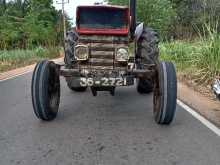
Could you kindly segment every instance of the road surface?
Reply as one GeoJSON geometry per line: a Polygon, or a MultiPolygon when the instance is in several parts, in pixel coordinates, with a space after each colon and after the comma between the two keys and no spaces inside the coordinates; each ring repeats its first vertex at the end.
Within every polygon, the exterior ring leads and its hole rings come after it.
{"type": "Polygon", "coordinates": [[[170,126],[160,126],[155,123],[152,116],[152,95],[139,95],[133,87],[117,89],[116,96],[112,97],[107,93],[99,93],[98,97],[93,97],[89,90],[84,93],[74,93],[67,88],[65,83],[62,79],[61,103],[58,118],[54,121],[49,123],[41,122],[34,116],[32,108],[30,91],[31,77],[31,73],[12,79],[6,81],[0,82],[0,165],[220,165],[220,138],[182,108],[177,105],[177,113],[174,123],[170,126]]]}

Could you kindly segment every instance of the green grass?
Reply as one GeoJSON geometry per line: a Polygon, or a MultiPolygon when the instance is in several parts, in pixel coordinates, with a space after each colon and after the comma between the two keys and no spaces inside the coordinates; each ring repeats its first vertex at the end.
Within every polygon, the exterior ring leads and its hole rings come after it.
{"type": "Polygon", "coordinates": [[[198,84],[202,85],[202,84],[206,85],[212,83],[213,79],[220,75],[220,36],[216,33],[205,39],[204,38],[200,38],[199,40],[192,42],[180,41],[176,41],[168,43],[162,43],[160,46],[161,59],[167,61],[171,61],[175,63],[177,68],[177,71],[183,73],[191,78],[198,84]]]}
{"type": "Polygon", "coordinates": [[[0,72],[6,71],[12,69],[13,69],[31,64],[44,59],[50,59],[55,58],[60,56],[59,48],[51,48],[47,49],[40,47],[32,50],[0,50],[0,72]]]}

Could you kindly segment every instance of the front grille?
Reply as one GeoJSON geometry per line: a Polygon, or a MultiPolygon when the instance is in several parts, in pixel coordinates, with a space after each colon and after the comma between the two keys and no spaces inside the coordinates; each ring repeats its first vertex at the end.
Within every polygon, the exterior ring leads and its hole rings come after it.
{"type": "Polygon", "coordinates": [[[114,42],[115,38],[113,37],[94,37],[88,38],[87,42],[85,42],[86,38],[82,38],[82,36],[79,41],[81,43],[79,44],[87,45],[89,48],[89,60],[85,62],[81,62],[80,64],[80,68],[93,69],[115,69],[119,67],[121,68],[125,68],[127,65],[119,63],[115,60],[115,51],[116,47],[122,47],[126,45],[127,47],[128,43],[124,43],[127,41],[123,41],[123,43],[120,39],[118,42],[114,42]],[[105,40],[107,42],[102,42],[105,40]]]}
{"type": "Polygon", "coordinates": [[[91,44],[90,45],[89,65],[92,66],[98,66],[99,68],[102,67],[108,67],[113,69],[114,65],[114,63],[115,49],[113,44],[103,44],[99,43],[93,44],[95,43],[91,44]]]}

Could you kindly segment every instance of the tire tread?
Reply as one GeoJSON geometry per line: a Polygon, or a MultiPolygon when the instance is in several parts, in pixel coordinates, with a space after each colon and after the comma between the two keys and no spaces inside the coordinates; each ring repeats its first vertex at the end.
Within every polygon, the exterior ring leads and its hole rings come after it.
{"type": "MultiPolygon", "coordinates": [[[[44,121],[50,121],[56,118],[57,114],[57,110],[56,112],[52,112],[48,109],[50,108],[48,104],[49,104],[48,96],[47,92],[48,86],[49,66],[54,63],[53,62],[44,60],[44,61],[39,62],[35,67],[32,78],[31,91],[32,99],[32,103],[35,115],[40,119],[44,121]]],[[[60,93],[60,87],[59,89],[59,97],[57,98],[59,101],[60,93]]]]}
{"type": "Polygon", "coordinates": [[[174,67],[173,63],[169,62],[160,62],[159,67],[159,76],[160,76],[159,80],[161,85],[160,86],[161,99],[160,100],[160,107],[156,114],[154,114],[155,116],[155,120],[158,124],[163,125],[167,125],[171,124],[175,116],[176,108],[177,90],[177,83],[175,67],[174,67]],[[163,74],[165,73],[166,75],[163,74]],[[165,77],[165,76],[166,76],[166,80],[165,77]],[[167,90],[164,89],[166,88],[167,90]],[[166,94],[166,98],[165,96],[166,94]]]}

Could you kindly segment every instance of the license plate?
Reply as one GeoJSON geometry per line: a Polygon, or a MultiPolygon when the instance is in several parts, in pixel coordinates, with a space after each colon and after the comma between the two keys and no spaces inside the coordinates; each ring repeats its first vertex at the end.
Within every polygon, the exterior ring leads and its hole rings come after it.
{"type": "Polygon", "coordinates": [[[82,87],[93,86],[126,86],[127,82],[126,79],[120,78],[103,78],[99,79],[91,78],[80,78],[80,84],[82,87]]]}

